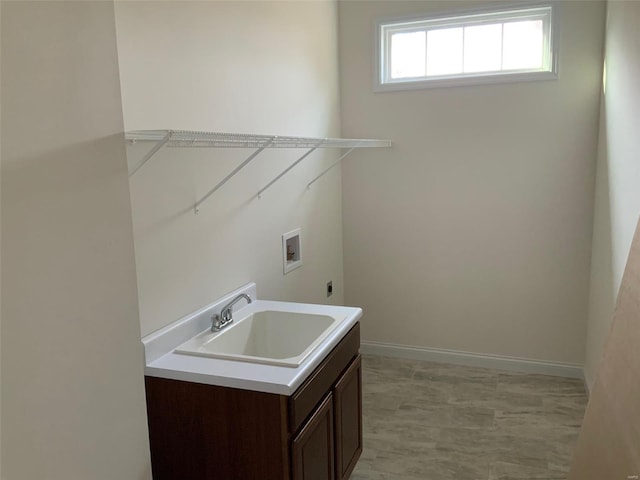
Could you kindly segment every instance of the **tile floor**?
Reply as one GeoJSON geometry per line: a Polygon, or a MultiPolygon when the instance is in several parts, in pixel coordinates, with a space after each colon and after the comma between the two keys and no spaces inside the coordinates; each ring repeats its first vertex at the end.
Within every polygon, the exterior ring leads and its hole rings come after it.
{"type": "Polygon", "coordinates": [[[572,449],[577,438],[587,401],[582,380],[572,379],[375,356],[363,356],[363,396],[364,452],[350,480],[554,480],[567,478],[572,449]]]}

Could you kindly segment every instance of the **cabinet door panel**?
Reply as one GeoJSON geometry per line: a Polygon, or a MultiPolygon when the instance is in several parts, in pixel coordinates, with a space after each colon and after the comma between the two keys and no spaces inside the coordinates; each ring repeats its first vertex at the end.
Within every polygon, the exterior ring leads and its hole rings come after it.
{"type": "Polygon", "coordinates": [[[347,479],[353,470],[362,452],[362,398],[361,375],[361,358],[359,354],[336,384],[334,390],[335,427],[336,461],[336,478],[340,480],[347,479]]]}
{"type": "Polygon", "coordinates": [[[334,480],[334,438],[333,399],[331,394],[329,394],[293,441],[292,449],[293,463],[293,480],[334,480]]]}
{"type": "Polygon", "coordinates": [[[360,326],[357,322],[349,332],[327,356],[320,365],[298,389],[291,398],[290,407],[290,423],[291,433],[296,432],[335,383],[336,380],[358,353],[360,342],[360,326]]]}

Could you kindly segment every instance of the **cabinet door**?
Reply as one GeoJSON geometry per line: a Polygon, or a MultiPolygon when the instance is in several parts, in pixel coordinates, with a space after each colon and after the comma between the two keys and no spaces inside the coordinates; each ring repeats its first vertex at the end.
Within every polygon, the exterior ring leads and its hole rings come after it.
{"type": "Polygon", "coordinates": [[[292,449],[293,463],[293,480],[334,480],[334,462],[333,399],[330,393],[323,401],[293,441],[292,449]]]}
{"type": "Polygon", "coordinates": [[[362,452],[362,401],[361,378],[361,358],[359,354],[335,385],[334,390],[335,432],[336,464],[336,480],[348,479],[362,452]]]}

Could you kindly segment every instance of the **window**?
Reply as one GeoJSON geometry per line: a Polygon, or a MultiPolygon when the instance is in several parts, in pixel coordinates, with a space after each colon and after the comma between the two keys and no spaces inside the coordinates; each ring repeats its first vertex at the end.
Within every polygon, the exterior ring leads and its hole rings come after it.
{"type": "Polygon", "coordinates": [[[467,84],[556,78],[556,67],[552,20],[553,6],[538,6],[533,7],[472,14],[452,17],[422,18],[400,21],[383,21],[378,24],[378,51],[377,85],[379,90],[389,90],[467,84]]]}

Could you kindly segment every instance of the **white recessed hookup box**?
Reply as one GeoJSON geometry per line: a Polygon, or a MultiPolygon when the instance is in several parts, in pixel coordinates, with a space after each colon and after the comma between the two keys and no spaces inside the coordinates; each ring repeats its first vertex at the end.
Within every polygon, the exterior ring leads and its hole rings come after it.
{"type": "Polygon", "coordinates": [[[301,229],[299,228],[282,235],[283,255],[283,274],[286,274],[302,265],[301,246],[301,229]]]}

